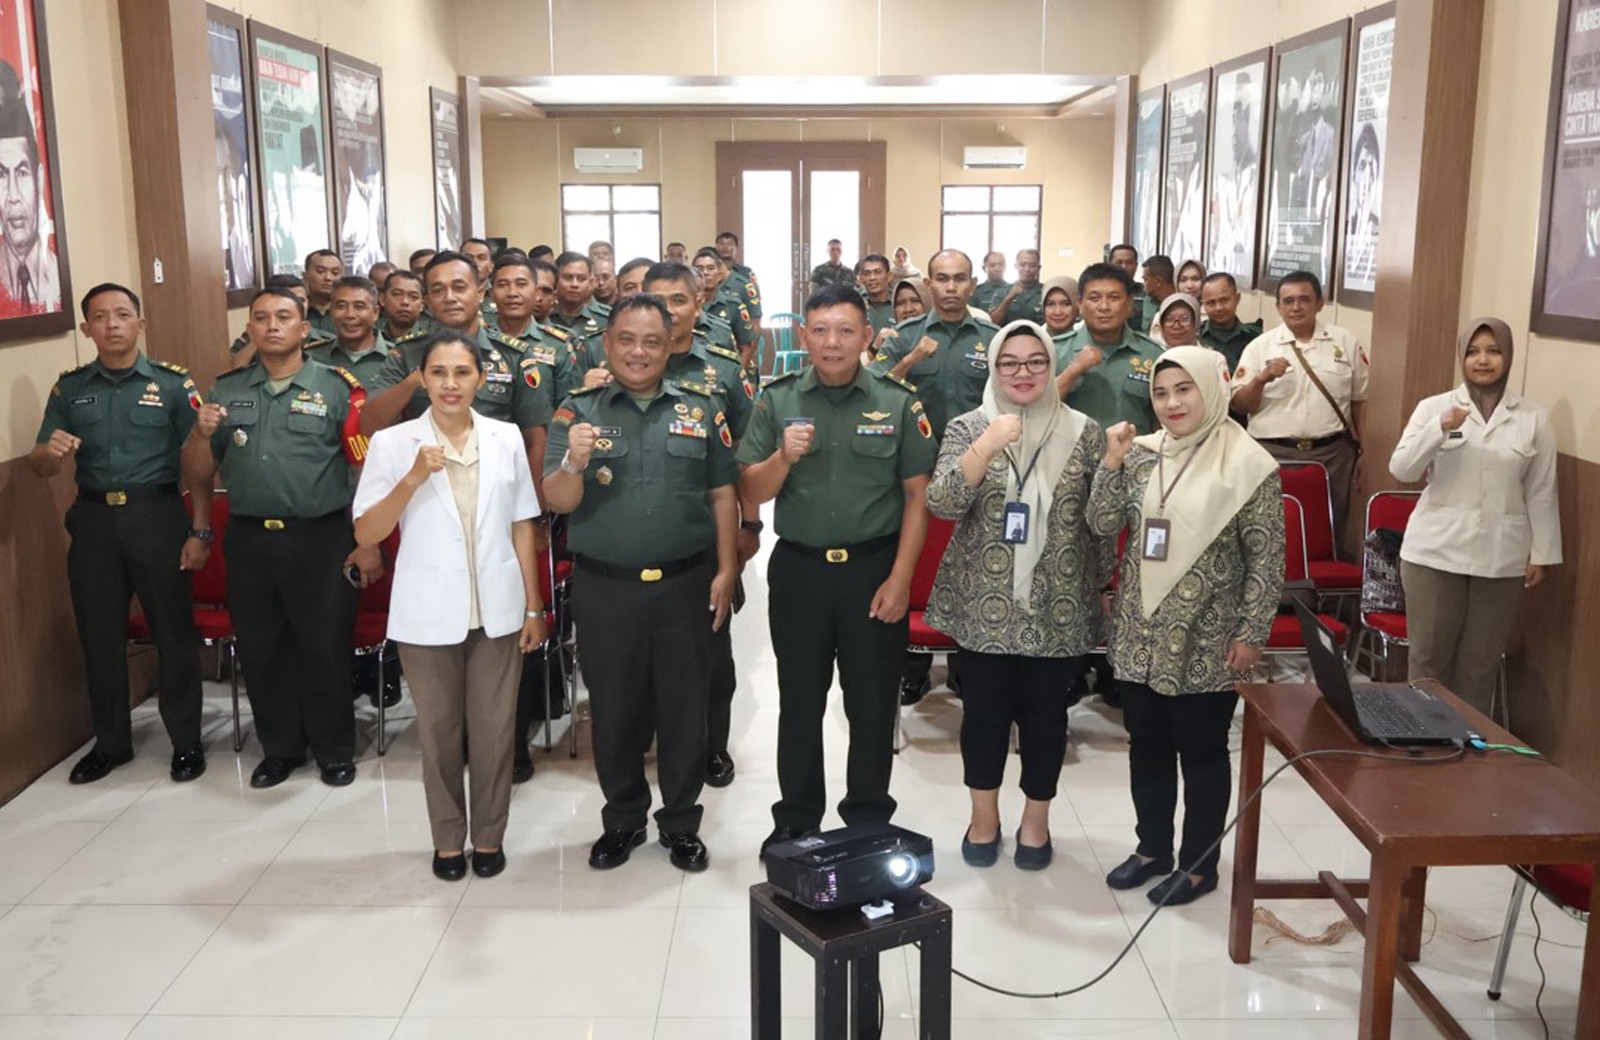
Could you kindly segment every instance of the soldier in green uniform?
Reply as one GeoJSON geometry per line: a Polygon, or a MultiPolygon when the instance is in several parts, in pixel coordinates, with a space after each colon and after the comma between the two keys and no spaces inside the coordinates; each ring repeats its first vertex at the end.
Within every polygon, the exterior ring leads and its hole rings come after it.
{"type": "Polygon", "coordinates": [[[592,263],[585,254],[569,251],[561,254],[554,263],[557,273],[555,308],[548,314],[547,323],[565,331],[574,342],[580,342],[602,332],[606,323],[598,318],[592,306],[592,263]]]}
{"type": "Polygon", "coordinates": [[[727,326],[731,332],[735,347],[747,365],[754,357],[759,337],[758,327],[742,300],[727,289],[729,269],[715,249],[707,247],[698,251],[694,259],[694,268],[700,280],[704,312],[709,317],[727,326]]]}
{"type": "Polygon", "coordinates": [[[396,270],[381,286],[380,300],[381,316],[375,330],[391,343],[417,332],[430,332],[436,325],[424,307],[424,296],[421,277],[408,270],[396,270]]]}
{"type": "Polygon", "coordinates": [[[569,516],[568,545],[575,556],[573,607],[592,713],[596,769],[606,803],[601,815],[604,832],[590,849],[590,867],[606,870],[621,865],[644,840],[651,797],[643,761],[654,736],[662,805],[654,817],[673,864],[686,871],[705,870],[709,856],[698,834],[702,813],[698,800],[704,784],[707,700],[713,632],[726,624],[737,573],[737,511],[732,441],[718,395],[703,386],[693,390],[664,377],[670,350],[670,318],[663,304],[645,295],[621,299],[604,341],[613,382],[574,393],[557,411],[544,461],[546,506],[569,516]]]}
{"type": "Polygon", "coordinates": [[[497,327],[502,338],[520,344],[526,356],[523,370],[524,382],[530,370],[537,390],[547,399],[551,413],[565,395],[563,389],[580,377],[574,371],[577,365],[572,342],[563,330],[536,322],[534,308],[540,276],[524,253],[508,251],[495,260],[491,285],[498,318],[497,327]]]}
{"type": "Polygon", "coordinates": [[[320,249],[308,254],[304,262],[304,273],[302,277],[307,295],[307,316],[316,338],[331,339],[336,335],[330,313],[333,289],[344,273],[342,260],[337,253],[330,249],[320,249]]]}
{"type": "Polygon", "coordinates": [[[977,284],[972,295],[971,304],[987,314],[995,310],[1011,288],[1011,284],[1005,281],[1005,274],[1007,263],[1005,255],[999,251],[990,251],[983,259],[983,268],[985,280],[977,284]]]}
{"type": "Polygon", "coordinates": [[[420,278],[428,262],[436,255],[437,251],[433,249],[424,247],[413,251],[408,258],[408,269],[420,278]]]}
{"type": "Polygon", "coordinates": [[[1107,428],[1125,421],[1133,424],[1141,435],[1155,431],[1156,421],[1149,394],[1150,378],[1163,349],[1149,338],[1126,327],[1133,296],[1132,280],[1121,266],[1095,263],[1084,270],[1078,282],[1083,320],[1077,330],[1058,343],[1057,385],[1063,400],[1107,428]]]}
{"type": "Polygon", "coordinates": [[[357,276],[341,278],[334,290],[329,312],[335,330],[336,341],[305,348],[307,356],[323,364],[348,370],[366,387],[386,363],[390,346],[387,340],[376,332],[376,324],[379,316],[378,293],[375,285],[367,279],[357,276]]]}
{"type": "Polygon", "coordinates": [[[752,319],[758,326],[763,314],[762,300],[756,277],[751,268],[740,263],[740,239],[733,231],[724,231],[717,236],[714,246],[729,269],[727,292],[731,295],[741,299],[752,319]]]}
{"type": "Polygon", "coordinates": [[[138,296],[120,285],[105,283],[90,289],[81,300],[82,333],[95,342],[97,360],[64,373],[52,388],[28,466],[42,479],[57,475],[68,457],[75,459],[78,497],[64,519],[71,538],[67,563],[73,609],[84,659],[95,746],[72,768],[70,783],[92,783],[133,758],[127,654],[129,598],[137,593],[159,653],[160,712],[174,749],[169,775],[178,782],[193,780],[205,771],[200,725],[202,694],[189,572],[204,567],[209,554],[211,485],[194,487],[195,522],[191,525],[179,496],[180,450],[202,401],[185,368],[147,358],[138,348],[145,325],[138,296]]]}
{"type": "Polygon", "coordinates": [[[851,267],[842,263],[842,241],[832,238],[827,244],[828,261],[814,267],[810,275],[810,284],[813,291],[835,285],[853,286],[855,282],[854,272],[851,267]]]}
{"type": "Polygon", "coordinates": [[[1262,333],[1263,325],[1261,321],[1248,322],[1239,320],[1236,311],[1241,298],[1236,281],[1232,275],[1225,272],[1210,274],[1202,283],[1201,306],[1206,316],[1199,333],[1200,343],[1223,354],[1227,360],[1230,373],[1237,369],[1245,346],[1262,333]]]}
{"type": "Polygon", "coordinates": [[[1138,299],[1139,310],[1130,316],[1138,321],[1138,330],[1150,336],[1156,315],[1165,299],[1176,291],[1174,264],[1169,257],[1157,254],[1146,259],[1142,265],[1143,279],[1143,295],[1138,299]]]}
{"type": "Polygon", "coordinates": [[[592,302],[605,305],[607,315],[609,315],[609,308],[618,298],[618,288],[614,263],[609,259],[592,260],[594,286],[592,302]]]}
{"type": "Polygon", "coordinates": [[[869,254],[861,259],[857,266],[858,287],[862,294],[867,310],[869,324],[875,332],[890,328],[895,324],[894,309],[890,283],[888,258],[880,254],[869,254]]]}
{"type": "MultiPolygon", "coordinates": [[[[483,238],[467,238],[460,247],[461,254],[467,256],[476,266],[481,284],[487,288],[491,281],[494,258],[493,246],[483,238]]],[[[482,319],[487,323],[495,323],[495,304],[491,296],[486,292],[479,306],[482,319]]]]}
{"type": "Polygon", "coordinates": [[[324,784],[343,787],[354,780],[354,720],[349,698],[350,647],[359,588],[382,575],[378,548],[357,549],[349,511],[355,484],[350,470],[363,459],[366,445],[357,425],[364,392],[353,374],[307,359],[299,346],[306,324],[300,301],[286,290],[265,289],[251,302],[248,328],[259,364],[220,376],[183,447],[183,472],[190,487],[209,486],[219,471],[231,497],[227,544],[229,606],[249,679],[248,690],[258,737],[266,755],[249,780],[256,789],[277,786],[305,762],[308,749],[316,757],[324,784]]]}
{"type": "Polygon", "coordinates": [[[807,302],[805,338],[811,366],[773,380],[761,394],[737,457],[742,466],[741,491],[747,500],[760,503],[775,499],[776,543],[768,570],[771,639],[777,658],[780,705],[778,767],[781,798],[772,808],[775,826],[762,848],[816,831],[826,810],[822,724],[836,659],[850,730],[846,794],[838,810],[846,824],[889,821],[897,805],[889,793],[896,712],[895,691],[908,638],[907,608],[911,581],[927,530],[926,489],[937,451],[931,425],[911,387],[898,378],[863,368],[859,358],[872,339],[860,296],[849,287],[835,286],[813,295],[807,302]]]}
{"type": "Polygon", "coordinates": [[[1128,243],[1120,243],[1108,249],[1106,262],[1123,270],[1134,287],[1128,327],[1136,331],[1147,331],[1148,323],[1142,330],[1138,323],[1143,317],[1146,294],[1143,285],[1139,283],[1139,254],[1136,247],[1128,243]]]}
{"type": "Polygon", "coordinates": [[[990,319],[998,325],[1017,320],[1026,320],[1039,324],[1043,323],[1043,292],[1040,280],[1041,259],[1038,249],[1024,249],[1017,252],[1015,261],[1018,274],[1018,281],[1011,285],[999,302],[989,313],[990,319]]]}
{"type": "MultiPolygon", "coordinates": [[[[247,328],[242,332],[229,347],[229,367],[235,369],[246,367],[254,362],[254,353],[247,328]]],[[[286,289],[295,295],[309,309],[309,297],[303,280],[297,276],[285,274],[268,276],[264,287],[286,289]]],[[[333,342],[333,336],[324,334],[308,325],[308,331],[302,347],[306,349],[325,346],[333,342]]]]}
{"type": "Polygon", "coordinates": [[[967,308],[974,286],[970,257],[958,250],[945,250],[931,257],[927,282],[933,295],[934,311],[896,326],[894,336],[886,341],[875,362],[915,387],[925,407],[936,438],[942,438],[947,420],[979,406],[988,377],[987,345],[999,329],[990,322],[972,315],[967,308]]]}

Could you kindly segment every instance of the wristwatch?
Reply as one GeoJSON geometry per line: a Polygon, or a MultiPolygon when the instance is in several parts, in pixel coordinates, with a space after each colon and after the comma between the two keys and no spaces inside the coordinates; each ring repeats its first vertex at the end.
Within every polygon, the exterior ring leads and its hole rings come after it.
{"type": "Polygon", "coordinates": [[[559,465],[561,470],[572,475],[577,475],[582,473],[587,466],[582,467],[574,466],[570,459],[570,451],[564,453],[559,465]]]}
{"type": "Polygon", "coordinates": [[[744,531],[756,534],[760,534],[764,529],[764,522],[758,519],[753,520],[745,520],[740,523],[740,529],[744,531]]]}
{"type": "Polygon", "coordinates": [[[188,537],[199,540],[204,544],[209,546],[213,543],[215,536],[215,532],[211,529],[199,529],[191,528],[188,532],[188,537]]]}

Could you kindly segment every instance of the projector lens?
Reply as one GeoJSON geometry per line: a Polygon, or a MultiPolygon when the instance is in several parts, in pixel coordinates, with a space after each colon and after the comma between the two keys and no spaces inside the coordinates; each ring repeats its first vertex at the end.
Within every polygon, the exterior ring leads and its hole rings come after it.
{"type": "Polygon", "coordinates": [[[903,885],[915,879],[916,875],[916,865],[913,857],[905,853],[900,853],[891,857],[888,862],[888,868],[891,878],[897,883],[903,885]]]}

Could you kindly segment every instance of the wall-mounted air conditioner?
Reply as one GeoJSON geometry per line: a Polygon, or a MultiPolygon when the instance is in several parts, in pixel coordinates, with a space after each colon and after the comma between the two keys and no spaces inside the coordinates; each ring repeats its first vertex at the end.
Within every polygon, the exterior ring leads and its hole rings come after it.
{"type": "Polygon", "coordinates": [[[1025,167],[1027,149],[1021,146],[1006,146],[1002,147],[965,147],[963,157],[963,167],[969,169],[1008,169],[1019,170],[1025,167]]]}
{"type": "Polygon", "coordinates": [[[580,172],[593,173],[637,173],[643,169],[643,150],[635,148],[575,148],[573,152],[575,169],[580,172]]]}

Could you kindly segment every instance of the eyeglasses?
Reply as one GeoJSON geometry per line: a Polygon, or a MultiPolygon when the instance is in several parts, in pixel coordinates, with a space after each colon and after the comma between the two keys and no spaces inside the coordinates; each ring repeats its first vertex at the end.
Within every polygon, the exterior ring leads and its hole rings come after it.
{"type": "Polygon", "coordinates": [[[1002,375],[1011,376],[1016,375],[1020,369],[1025,368],[1031,374],[1037,375],[1046,372],[1051,365],[1048,356],[1036,355],[1023,360],[1012,357],[1001,358],[995,362],[995,370],[1002,375]]]}
{"type": "Polygon", "coordinates": [[[1185,327],[1193,327],[1195,323],[1194,317],[1186,312],[1170,313],[1160,319],[1160,324],[1164,326],[1185,327]]]}

